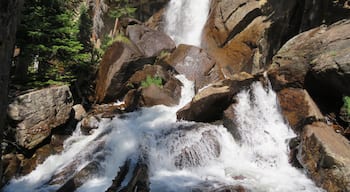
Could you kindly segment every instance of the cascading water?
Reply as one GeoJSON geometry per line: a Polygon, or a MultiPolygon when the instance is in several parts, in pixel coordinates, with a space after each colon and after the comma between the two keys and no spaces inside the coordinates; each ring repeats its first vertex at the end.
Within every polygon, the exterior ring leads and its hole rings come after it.
{"type": "Polygon", "coordinates": [[[209,12],[210,0],[171,0],[167,8],[165,16],[166,23],[165,28],[165,32],[178,44],[184,44],[193,45],[199,47],[201,44],[202,30],[207,20],[208,14],[209,12]]]}
{"type": "MultiPolygon", "coordinates": [[[[83,192],[95,192],[105,191],[111,184],[121,166],[130,158],[133,168],[140,158],[145,158],[149,168],[150,189],[154,192],[187,191],[213,191],[223,187],[241,187],[249,191],[275,192],[320,191],[301,171],[294,168],[288,163],[288,139],[294,137],[293,133],[285,123],[279,111],[275,93],[270,88],[266,89],[258,82],[253,84],[250,89],[243,91],[237,95],[238,103],[234,109],[237,120],[237,130],[240,135],[241,140],[235,140],[225,127],[219,125],[203,124],[176,121],[176,111],[190,101],[194,93],[192,84],[181,75],[177,77],[184,83],[180,104],[174,107],[156,106],[149,108],[144,108],[139,111],[117,116],[112,119],[103,119],[96,130],[90,135],[83,135],[80,131],[79,124],[74,134],[64,142],[64,151],[60,154],[51,156],[28,175],[11,181],[3,190],[9,192],[16,191],[29,192],[36,191],[40,192],[55,191],[82,169],[88,165],[95,165],[95,169],[77,190],[83,192]]],[[[168,30],[177,43],[200,45],[200,33],[205,21],[196,21],[197,16],[206,19],[210,0],[171,0],[168,10],[174,11],[167,14],[168,30]],[[186,13],[182,19],[177,16],[170,16],[175,13],[186,13]],[[187,32],[194,30],[192,34],[187,32]]],[[[131,178],[131,170],[124,180],[121,187],[125,186],[131,178]]]]}

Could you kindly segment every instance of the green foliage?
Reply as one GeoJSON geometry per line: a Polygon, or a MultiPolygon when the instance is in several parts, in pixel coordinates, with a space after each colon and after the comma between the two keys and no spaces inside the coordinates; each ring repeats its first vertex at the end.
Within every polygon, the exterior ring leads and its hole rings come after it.
{"type": "Polygon", "coordinates": [[[343,96],[344,106],[344,107],[346,111],[348,116],[350,117],[350,96],[345,96],[344,98],[343,96]]]}
{"type": "Polygon", "coordinates": [[[153,84],[154,85],[155,85],[161,88],[163,87],[163,82],[162,78],[157,76],[153,77],[152,77],[148,75],[147,74],[146,80],[142,81],[141,83],[141,87],[145,88],[148,87],[153,84]]]}
{"type": "Polygon", "coordinates": [[[80,7],[79,14],[73,9],[83,2],[79,0],[66,1],[64,0],[26,0],[24,6],[21,21],[17,35],[17,44],[21,49],[21,53],[20,58],[29,58],[24,61],[33,64],[35,57],[39,64],[39,71],[29,68],[29,81],[32,86],[36,86],[56,84],[60,82],[65,82],[69,83],[75,79],[81,69],[89,69],[93,61],[92,52],[92,45],[90,41],[92,26],[91,19],[85,6],[80,7]]]}
{"type": "Polygon", "coordinates": [[[112,18],[128,17],[132,17],[136,11],[137,9],[133,7],[131,7],[128,0],[114,0],[114,4],[116,4],[112,7],[116,7],[109,10],[108,15],[112,18]]]}

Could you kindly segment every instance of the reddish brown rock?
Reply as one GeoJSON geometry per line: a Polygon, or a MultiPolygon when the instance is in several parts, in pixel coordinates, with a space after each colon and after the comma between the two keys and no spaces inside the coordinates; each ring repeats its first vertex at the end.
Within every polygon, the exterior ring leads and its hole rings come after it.
{"type": "Polygon", "coordinates": [[[212,1],[211,9],[207,23],[203,31],[203,46],[205,50],[217,60],[226,77],[238,72],[243,71],[255,73],[262,69],[266,68],[271,62],[272,57],[283,44],[289,39],[300,32],[320,25],[324,22],[330,24],[343,18],[348,18],[350,14],[349,8],[344,5],[344,2],[335,1],[331,2],[318,2],[309,0],[297,1],[290,1],[284,0],[280,1],[268,0],[264,1],[246,0],[230,1],[232,0],[224,0],[220,1],[212,1]]]}
{"type": "Polygon", "coordinates": [[[177,112],[177,118],[186,120],[190,121],[205,122],[211,122],[216,120],[221,119],[224,110],[228,108],[228,107],[233,101],[233,96],[243,89],[249,86],[254,80],[254,78],[250,78],[252,79],[247,79],[242,81],[232,80],[226,80],[218,82],[207,87],[195,95],[191,102],[177,112]]]}
{"type": "Polygon", "coordinates": [[[126,82],[132,75],[132,74],[138,70],[142,69],[144,65],[148,64],[152,64],[154,62],[154,58],[142,58],[142,52],[130,41],[126,40],[126,42],[116,42],[111,46],[108,49],[104,55],[100,63],[95,92],[95,98],[98,103],[115,101],[120,98],[124,96],[125,92],[126,91],[121,89],[126,86],[126,82]]]}
{"type": "Polygon", "coordinates": [[[277,96],[279,100],[282,112],[282,113],[289,123],[290,126],[298,133],[300,133],[302,127],[306,124],[311,120],[320,120],[324,118],[322,114],[317,106],[309,95],[306,90],[294,88],[287,88],[278,92],[277,96]]]}
{"type": "Polygon", "coordinates": [[[333,128],[322,122],[316,122],[312,124],[305,126],[301,136],[301,146],[298,158],[300,162],[312,179],[320,186],[328,191],[350,191],[350,146],[349,141],[339,134],[334,132],[333,128]]]}

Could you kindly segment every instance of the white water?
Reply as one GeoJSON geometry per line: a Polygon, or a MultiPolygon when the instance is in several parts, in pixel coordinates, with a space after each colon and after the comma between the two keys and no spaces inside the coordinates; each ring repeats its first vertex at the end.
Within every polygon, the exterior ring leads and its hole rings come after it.
{"type": "Polygon", "coordinates": [[[278,192],[321,191],[300,171],[292,167],[288,162],[287,140],[295,136],[288,126],[284,122],[279,112],[275,94],[271,89],[265,90],[260,83],[254,83],[251,88],[238,94],[238,104],[235,108],[239,125],[238,129],[242,137],[242,141],[235,141],[223,126],[200,124],[194,128],[190,128],[195,123],[185,122],[176,122],[176,111],[193,97],[193,85],[182,76],[180,78],[184,85],[180,106],[173,107],[157,106],[150,108],[145,108],[138,112],[134,112],[112,120],[104,119],[99,128],[91,136],[83,136],[78,129],[65,143],[65,149],[62,154],[51,156],[33,172],[24,177],[11,181],[10,185],[5,187],[5,191],[56,191],[60,186],[46,185],[53,175],[58,173],[73,161],[79,161],[78,171],[94,159],[98,159],[99,155],[103,155],[100,172],[78,189],[78,191],[98,192],[106,190],[127,158],[131,158],[135,164],[140,156],[147,156],[149,162],[151,190],[156,192],[177,191],[190,191],[194,189],[210,190],[218,186],[239,185],[251,191],[274,191],[278,192]],[[101,145],[105,147],[100,151],[95,148],[101,145]],[[241,179],[233,179],[238,176],[241,179]]]}
{"type": "Polygon", "coordinates": [[[166,24],[165,27],[165,32],[175,41],[177,45],[180,44],[187,44],[196,46],[200,48],[202,35],[202,30],[207,20],[208,15],[210,6],[210,0],[171,0],[167,8],[165,15],[166,24]]]}

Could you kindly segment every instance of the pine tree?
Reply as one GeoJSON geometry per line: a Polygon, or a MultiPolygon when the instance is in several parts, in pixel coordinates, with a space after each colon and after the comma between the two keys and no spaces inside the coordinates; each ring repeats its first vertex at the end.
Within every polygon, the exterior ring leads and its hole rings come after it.
{"type": "MultiPolygon", "coordinates": [[[[78,25],[78,20],[75,12],[68,7],[72,6],[71,2],[62,0],[27,0],[24,5],[23,18],[19,28],[18,36],[18,46],[22,49],[21,57],[26,59],[21,61],[18,67],[27,67],[30,62],[34,61],[34,57],[38,59],[39,65],[39,73],[41,77],[47,76],[50,69],[55,69],[51,75],[56,75],[57,69],[59,68],[60,72],[64,74],[64,68],[79,63],[87,57],[82,51],[84,48],[82,43],[78,39],[78,34],[79,30],[78,25]]],[[[24,74],[16,74],[21,76],[24,74]]]]}

